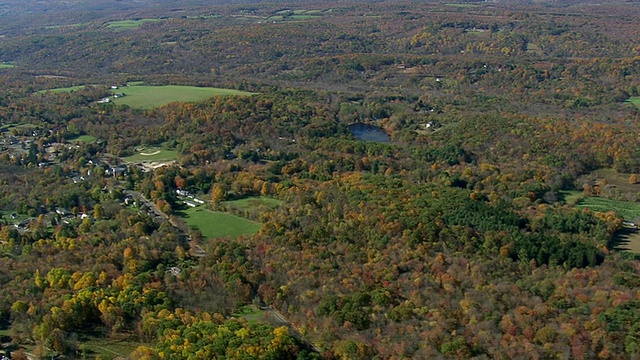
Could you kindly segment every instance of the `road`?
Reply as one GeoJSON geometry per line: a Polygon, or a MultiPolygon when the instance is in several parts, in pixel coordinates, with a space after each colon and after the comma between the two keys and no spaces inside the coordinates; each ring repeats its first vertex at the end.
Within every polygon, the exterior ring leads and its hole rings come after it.
{"type": "Polygon", "coordinates": [[[278,311],[269,306],[262,307],[262,309],[270,314],[278,323],[287,327],[295,338],[304,343],[308,346],[314,351],[321,354],[321,351],[316,345],[309,341],[305,339],[301,333],[278,311]]]}

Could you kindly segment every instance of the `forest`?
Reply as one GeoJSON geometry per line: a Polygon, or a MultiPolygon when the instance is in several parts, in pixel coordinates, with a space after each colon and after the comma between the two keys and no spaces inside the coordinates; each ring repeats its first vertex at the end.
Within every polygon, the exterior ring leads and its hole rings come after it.
{"type": "Polygon", "coordinates": [[[333,3],[312,1],[247,2],[86,2],[34,2],[31,12],[12,0],[0,6],[0,352],[9,359],[549,359],[632,359],[640,357],[640,140],[637,129],[640,113],[640,13],[636,2],[543,1],[487,2],[390,1],[333,3]],[[230,89],[204,100],[172,101],[142,108],[116,101],[144,83],[145,94],[160,86],[230,89]],[[361,138],[355,127],[384,135],[372,141],[361,138]]]}

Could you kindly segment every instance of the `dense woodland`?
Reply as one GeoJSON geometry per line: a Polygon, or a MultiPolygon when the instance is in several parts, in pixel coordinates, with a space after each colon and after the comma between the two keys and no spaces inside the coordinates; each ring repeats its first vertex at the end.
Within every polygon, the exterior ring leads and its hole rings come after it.
{"type": "Polygon", "coordinates": [[[0,331],[4,331],[1,352],[11,358],[42,357],[87,358],[83,343],[87,338],[128,339],[142,344],[128,356],[134,359],[311,359],[494,358],[631,359],[640,357],[640,257],[614,248],[614,238],[624,225],[620,214],[575,207],[564,200],[566,190],[637,203],[640,190],[624,193],[589,174],[596,169],[612,169],[626,177],[640,172],[639,108],[627,100],[640,96],[640,14],[637,3],[466,2],[457,6],[435,2],[298,3],[160,4],[117,2],[122,6],[52,2],[22,13],[12,1],[0,8],[0,63],[0,89],[0,331]],[[210,239],[181,221],[178,188],[206,198],[208,207],[222,209],[221,200],[262,195],[282,201],[280,206],[257,213],[237,213],[263,224],[255,236],[210,239]],[[171,104],[148,110],[95,102],[108,94],[110,85],[131,82],[227,87],[259,93],[252,96],[215,97],[201,102],[171,104]],[[123,161],[139,147],[162,145],[178,151],[174,164],[148,172],[123,161]],[[349,127],[353,122],[375,125],[391,136],[388,143],[356,140],[349,127]],[[290,326],[263,317],[258,322],[234,314],[249,305],[282,313],[290,326]],[[167,217],[154,216],[128,203],[132,193],[148,199],[167,217]],[[113,29],[112,20],[156,19],[131,28],[113,29]],[[90,85],[71,92],[39,91],[76,85],[90,85]],[[128,171],[115,176],[108,170],[124,162],[128,171]],[[84,134],[98,141],[73,142],[84,134]]]}

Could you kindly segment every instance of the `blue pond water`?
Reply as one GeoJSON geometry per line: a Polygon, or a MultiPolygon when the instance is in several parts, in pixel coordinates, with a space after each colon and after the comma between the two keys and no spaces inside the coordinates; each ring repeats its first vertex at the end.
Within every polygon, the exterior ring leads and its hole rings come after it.
{"type": "Polygon", "coordinates": [[[349,127],[352,133],[357,140],[366,141],[372,141],[377,142],[386,143],[390,142],[390,136],[384,132],[381,128],[374,126],[362,123],[356,123],[349,125],[349,127]]]}

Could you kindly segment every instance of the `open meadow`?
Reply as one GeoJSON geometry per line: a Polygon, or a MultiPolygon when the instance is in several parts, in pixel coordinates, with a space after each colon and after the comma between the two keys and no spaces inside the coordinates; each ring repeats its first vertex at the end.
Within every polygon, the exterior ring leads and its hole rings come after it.
{"type": "Polygon", "coordinates": [[[256,214],[273,209],[281,205],[282,201],[275,199],[267,197],[261,196],[252,196],[239,199],[220,202],[222,206],[234,208],[251,213],[256,214]]]}
{"type": "Polygon", "coordinates": [[[175,150],[162,147],[138,147],[135,154],[124,158],[125,161],[131,163],[150,162],[173,161],[178,158],[178,152],[175,150]]]}
{"type": "Polygon", "coordinates": [[[206,238],[235,238],[242,235],[251,235],[256,233],[261,229],[261,224],[246,219],[238,216],[222,212],[211,211],[200,207],[186,209],[178,214],[191,227],[196,227],[206,238]]]}
{"type": "Polygon", "coordinates": [[[630,97],[627,101],[639,107],[640,107],[640,96],[636,97],[630,97]]]}
{"type": "Polygon", "coordinates": [[[72,139],[69,139],[69,142],[75,143],[77,142],[88,143],[92,143],[98,140],[97,139],[97,138],[93,136],[89,135],[82,135],[72,139]]]}
{"type": "Polygon", "coordinates": [[[199,101],[216,96],[243,95],[254,95],[252,93],[231,89],[212,88],[208,87],[182,86],[173,85],[161,86],[136,85],[124,87],[116,91],[126,95],[113,100],[114,103],[120,105],[127,105],[133,108],[152,109],[173,102],[188,102],[199,101]]]}
{"type": "Polygon", "coordinates": [[[139,19],[135,20],[127,20],[113,21],[106,23],[106,27],[113,30],[126,30],[135,29],[141,26],[142,24],[150,22],[155,22],[162,21],[159,19],[139,19]]]}

